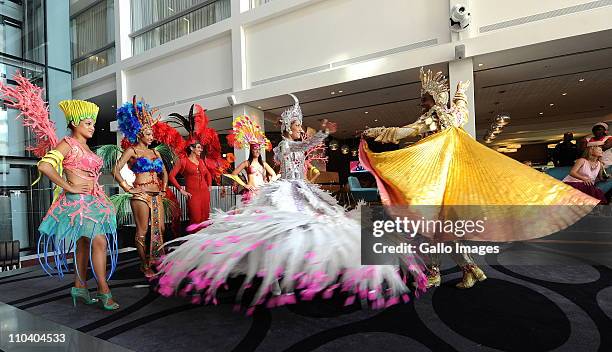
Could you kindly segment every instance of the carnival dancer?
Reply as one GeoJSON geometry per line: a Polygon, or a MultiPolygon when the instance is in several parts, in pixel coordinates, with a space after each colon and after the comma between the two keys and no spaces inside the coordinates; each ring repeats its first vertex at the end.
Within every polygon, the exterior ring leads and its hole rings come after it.
{"type": "Polygon", "coordinates": [[[263,150],[271,150],[271,144],[259,126],[247,116],[243,115],[237,117],[233,122],[233,132],[227,136],[228,144],[236,148],[249,150],[249,154],[246,160],[239,164],[237,168],[229,175],[225,175],[240,185],[245,188],[246,192],[242,196],[242,205],[246,205],[258,188],[267,182],[276,180],[277,176],[274,170],[262,159],[261,154],[263,150]],[[243,182],[239,175],[243,170],[246,170],[247,176],[247,183],[243,182]]]}
{"type": "MultiPolygon", "coordinates": [[[[294,303],[296,299],[309,300],[319,293],[324,298],[330,298],[336,290],[348,293],[347,304],[351,304],[357,297],[371,301],[374,307],[383,307],[408,299],[409,289],[398,267],[390,265],[374,266],[361,266],[361,227],[358,220],[349,216],[331,195],[305,180],[305,153],[335,131],[335,126],[323,121],[319,132],[307,141],[298,141],[302,133],[302,113],[296,97],[295,105],[282,114],[282,140],[274,151],[281,168],[281,179],[262,185],[249,204],[234,212],[213,214],[211,225],[195,234],[185,237],[185,242],[165,257],[160,267],[159,291],[164,295],[191,294],[196,303],[204,296],[206,302],[216,302],[216,290],[224,286],[229,276],[246,275],[239,294],[253,285],[256,276],[262,279],[252,303],[273,306],[294,303]],[[280,295],[274,287],[277,280],[284,294],[280,295]]],[[[414,277],[420,290],[424,288],[425,278],[414,256],[408,255],[401,258],[407,274],[414,277]]]]}
{"type": "Polygon", "coordinates": [[[71,134],[58,142],[54,123],[50,120],[46,104],[42,99],[42,89],[32,84],[18,73],[15,78],[18,84],[16,88],[7,87],[0,83],[0,91],[9,102],[9,106],[20,110],[24,125],[32,130],[36,139],[36,146],[31,149],[35,155],[42,158],[38,163],[38,170],[57,185],[53,202],[39,227],[40,236],[37,247],[40,264],[47,274],[57,273],[61,278],[68,269],[67,254],[72,252],[75,265],[75,280],[70,292],[74,306],[79,299],[86,304],[99,303],[104,310],[116,310],[120,306],[114,301],[107,282],[116,268],[118,252],[115,210],[98,182],[103,162],[97,155],[90,150],[86,143],[93,135],[99,107],[92,103],[80,100],[66,100],[59,103],[60,109],[64,112],[71,134]],[[87,274],[89,262],[93,269],[93,274],[98,286],[97,298],[92,298],[87,287],[87,274]],[[110,253],[111,268],[107,276],[107,249],[110,253]],[[49,256],[53,256],[53,261],[49,262],[49,256]]]}
{"type": "MultiPolygon", "coordinates": [[[[466,91],[470,82],[459,82],[452,104],[448,107],[449,89],[447,81],[441,72],[434,74],[429,70],[425,72],[421,68],[421,104],[423,112],[416,122],[403,127],[373,128],[365,131],[363,135],[383,143],[398,143],[402,139],[419,134],[425,138],[414,144],[399,150],[377,153],[372,152],[364,139],[360,145],[360,161],[376,178],[383,205],[403,206],[409,214],[423,214],[425,218],[436,220],[470,218],[474,215],[487,220],[484,229],[466,234],[461,238],[466,240],[487,241],[514,241],[542,237],[566,228],[591,211],[599,201],[551,177],[518,162],[477,142],[461,128],[467,122],[468,114],[466,91]],[[432,209],[436,211],[432,214],[424,214],[432,209]]],[[[453,258],[463,270],[463,278],[457,287],[468,288],[487,277],[466,253],[454,253],[453,258]]],[[[440,284],[439,255],[433,255],[430,266],[428,282],[429,286],[440,284]]],[[[423,234],[435,242],[456,240],[458,235],[445,231],[437,231],[423,234]]]]}
{"type": "MultiPolygon", "coordinates": [[[[173,123],[186,129],[188,133],[187,140],[184,141],[184,148],[180,148],[182,152],[170,173],[169,177],[170,183],[182,193],[187,199],[187,208],[190,225],[198,224],[208,219],[210,214],[210,189],[213,179],[213,173],[216,177],[216,170],[209,170],[208,165],[217,160],[210,160],[214,153],[210,153],[211,148],[220,150],[220,144],[215,130],[208,127],[208,119],[203,108],[197,104],[193,104],[190,109],[189,115],[186,117],[177,113],[169,114],[173,120],[166,122],[169,124],[173,123]],[[185,190],[181,187],[175,177],[179,174],[183,175],[185,182],[185,190]],[[212,144],[217,144],[217,148],[212,148],[212,144]]],[[[216,154],[221,158],[220,152],[216,154]]]]}
{"type": "Polygon", "coordinates": [[[124,150],[114,168],[114,176],[122,189],[126,192],[127,196],[113,197],[117,208],[125,208],[124,202],[129,199],[136,226],[135,242],[141,262],[141,270],[148,278],[154,275],[150,264],[159,259],[164,252],[163,247],[164,243],[163,236],[165,229],[165,211],[164,206],[168,177],[160,152],[149,147],[154,140],[154,131],[153,127],[160,119],[152,117],[154,113],[143,100],[139,101],[134,97],[132,101],[124,104],[117,111],[118,127],[132,145],[124,150]],[[120,171],[127,164],[136,177],[131,187],[123,178],[120,171]],[[148,251],[146,247],[146,236],[150,226],[150,243],[148,251]]]}

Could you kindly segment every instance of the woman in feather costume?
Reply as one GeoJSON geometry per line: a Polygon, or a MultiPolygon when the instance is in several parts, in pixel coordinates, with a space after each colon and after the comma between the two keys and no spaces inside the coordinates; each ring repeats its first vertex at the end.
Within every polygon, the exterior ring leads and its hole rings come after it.
{"type": "Polygon", "coordinates": [[[228,144],[236,148],[249,150],[249,154],[246,160],[239,164],[237,168],[230,174],[224,175],[233,180],[239,185],[244,187],[245,191],[242,195],[242,206],[246,205],[250,200],[259,187],[268,182],[276,180],[277,176],[274,170],[262,159],[261,155],[264,150],[271,150],[271,143],[266,137],[259,126],[246,115],[236,117],[233,122],[233,132],[227,136],[228,144]],[[244,169],[247,174],[247,183],[243,182],[239,175],[244,169]]]}
{"type": "MultiPolygon", "coordinates": [[[[419,219],[423,217],[428,220],[453,220],[486,219],[486,226],[482,232],[473,232],[461,238],[467,240],[496,242],[526,240],[545,236],[565,228],[589,213],[599,201],[567,185],[485,146],[475,140],[462,129],[468,117],[466,90],[470,82],[459,82],[450,107],[448,82],[441,72],[435,73],[421,69],[421,103],[423,113],[416,122],[403,127],[373,128],[365,131],[363,135],[378,142],[397,144],[403,139],[420,134],[424,138],[414,144],[402,149],[378,153],[372,152],[364,138],[360,145],[360,162],[375,176],[383,205],[390,206],[389,211],[419,219]]],[[[455,252],[452,257],[463,270],[463,280],[458,284],[458,288],[469,288],[486,277],[468,254],[455,252]]],[[[433,255],[430,259],[428,286],[440,285],[439,255],[433,255]]],[[[421,233],[433,242],[456,241],[459,237],[449,232],[421,233]]]]}
{"type": "Polygon", "coordinates": [[[71,134],[58,142],[54,123],[50,120],[46,104],[42,99],[42,89],[33,85],[25,78],[19,74],[15,78],[18,84],[16,89],[0,84],[0,92],[9,102],[8,106],[20,110],[24,125],[33,131],[36,139],[36,147],[31,149],[35,155],[42,158],[38,163],[38,170],[57,185],[53,202],[39,227],[40,235],[37,248],[39,261],[45,272],[50,275],[55,272],[63,278],[63,272],[68,270],[67,254],[72,251],[75,265],[75,273],[74,286],[70,291],[74,306],[79,299],[86,304],[100,303],[104,310],[115,310],[120,307],[113,299],[107,282],[116,267],[118,251],[115,210],[98,182],[103,162],[87,145],[86,141],[92,137],[99,108],[94,103],[78,100],[60,101],[59,106],[64,113],[71,134]],[[87,270],[90,261],[98,287],[97,298],[91,298],[87,286],[87,270]],[[110,253],[111,267],[107,277],[106,269],[107,261],[107,249],[110,253]],[[50,249],[53,253],[53,262],[49,263],[50,249]]]}
{"type": "Polygon", "coordinates": [[[190,226],[208,220],[210,213],[210,188],[212,184],[213,178],[218,178],[227,163],[222,160],[220,152],[220,143],[216,131],[208,126],[209,121],[204,109],[197,104],[191,106],[188,117],[175,113],[170,114],[171,120],[166,122],[183,128],[189,133],[180,150],[179,159],[175,164],[169,175],[170,182],[176,188],[187,198],[187,208],[190,226]],[[185,190],[181,187],[176,178],[178,174],[182,175],[185,181],[185,190]]]}
{"type": "Polygon", "coordinates": [[[168,175],[160,151],[148,148],[155,139],[155,125],[160,124],[160,128],[165,127],[174,131],[171,127],[163,126],[159,119],[152,117],[154,113],[143,100],[137,101],[135,96],[132,101],[123,104],[117,111],[117,117],[119,128],[127,139],[120,157],[116,162],[117,152],[117,146],[108,146],[104,147],[115,151],[114,155],[110,155],[104,148],[98,151],[105,156],[110,169],[115,162],[113,174],[119,185],[126,193],[110,198],[119,210],[121,219],[126,218],[125,211],[127,201],[129,201],[136,226],[135,242],[141,262],[141,270],[148,279],[154,275],[150,265],[160,258],[163,253],[166,208],[176,208],[176,202],[167,195],[172,193],[167,191],[168,175]],[[131,186],[126,182],[121,174],[121,170],[126,164],[135,175],[135,182],[131,186]],[[150,227],[149,249],[146,249],[146,237],[150,227]]]}
{"type": "MultiPolygon", "coordinates": [[[[275,182],[264,184],[248,205],[231,212],[214,214],[209,227],[184,238],[185,242],[165,257],[160,266],[159,290],[163,295],[192,294],[194,302],[199,302],[203,296],[206,302],[216,303],[216,292],[231,276],[246,275],[239,294],[253,285],[255,277],[261,278],[261,284],[255,294],[253,304],[267,303],[271,306],[295,303],[297,298],[308,301],[318,294],[329,299],[336,289],[349,295],[345,304],[352,304],[356,298],[372,301],[373,307],[383,307],[409,299],[408,277],[404,276],[396,265],[362,266],[360,257],[361,227],[358,219],[349,217],[332,196],[305,180],[305,152],[322,142],[336,127],[332,124],[322,123],[322,130],[306,141],[299,141],[302,134],[302,113],[296,97],[295,105],[282,114],[282,141],[274,150],[276,159],[281,165],[281,178],[275,182]],[[284,294],[274,289],[278,281],[284,294]]],[[[425,277],[413,256],[401,257],[407,274],[415,279],[418,289],[424,289],[425,277]]]]}

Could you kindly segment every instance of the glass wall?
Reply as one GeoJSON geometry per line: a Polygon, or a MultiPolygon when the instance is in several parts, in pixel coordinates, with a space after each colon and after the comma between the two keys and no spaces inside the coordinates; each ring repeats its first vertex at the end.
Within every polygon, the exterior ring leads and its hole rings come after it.
{"type": "Polygon", "coordinates": [[[103,0],[77,14],[72,17],[70,22],[71,42],[72,46],[71,53],[73,78],[77,78],[100,69],[115,62],[115,45],[114,4],[114,0],[103,0]]]}
{"type": "MultiPolygon", "coordinates": [[[[50,116],[58,128],[58,136],[63,137],[66,133],[64,119],[56,104],[61,100],[71,98],[69,22],[69,0],[50,1],[38,0],[6,0],[0,3],[0,76],[3,83],[10,86],[16,84],[12,77],[18,70],[33,83],[45,89],[44,99],[49,101],[50,116]]],[[[30,186],[37,177],[36,163],[38,160],[26,149],[33,144],[32,135],[23,127],[18,119],[18,111],[7,107],[6,102],[0,99],[0,240],[19,240],[22,250],[32,250],[38,238],[37,228],[50,203],[52,190],[48,180],[44,180],[36,185],[30,186]]]]}
{"type": "Polygon", "coordinates": [[[231,14],[231,5],[230,0],[131,0],[131,15],[133,47],[133,54],[136,55],[152,48],[176,39],[190,33],[228,18],[231,14]]]}

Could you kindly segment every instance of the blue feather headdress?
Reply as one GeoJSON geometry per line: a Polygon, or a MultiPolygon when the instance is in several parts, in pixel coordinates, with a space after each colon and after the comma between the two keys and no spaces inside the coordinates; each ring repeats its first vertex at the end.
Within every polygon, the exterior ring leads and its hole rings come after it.
{"type": "Polygon", "coordinates": [[[132,144],[137,143],[138,135],[144,128],[151,128],[158,121],[152,118],[153,112],[149,105],[145,103],[143,99],[136,101],[136,96],[134,96],[131,102],[127,102],[117,109],[116,117],[118,122],[118,128],[132,144]]]}

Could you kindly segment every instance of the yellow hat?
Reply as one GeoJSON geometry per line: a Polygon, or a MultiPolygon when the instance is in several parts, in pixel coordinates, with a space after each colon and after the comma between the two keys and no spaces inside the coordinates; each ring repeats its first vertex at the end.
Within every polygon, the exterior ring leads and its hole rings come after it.
{"type": "Polygon", "coordinates": [[[99,108],[96,104],[89,102],[81,100],[64,100],[58,104],[60,109],[64,112],[66,120],[68,124],[72,122],[77,126],[82,120],[90,118],[96,121],[99,108]]]}

